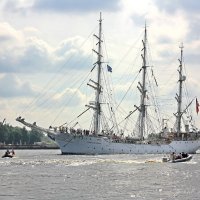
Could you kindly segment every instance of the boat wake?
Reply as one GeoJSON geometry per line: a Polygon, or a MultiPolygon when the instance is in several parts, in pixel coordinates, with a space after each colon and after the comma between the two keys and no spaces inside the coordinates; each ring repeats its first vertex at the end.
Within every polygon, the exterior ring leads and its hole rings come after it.
{"type": "Polygon", "coordinates": [[[162,161],[160,160],[146,160],[145,163],[162,163],[162,161]]]}
{"type": "Polygon", "coordinates": [[[0,166],[6,166],[10,165],[15,166],[21,166],[26,165],[26,166],[30,165],[32,167],[40,166],[42,165],[46,165],[65,166],[77,166],[92,165],[101,163],[104,164],[136,164],[155,163],[160,163],[161,161],[156,159],[154,160],[133,160],[127,159],[129,160],[113,159],[103,159],[85,160],[87,159],[82,160],[81,158],[81,160],[75,159],[77,160],[65,159],[46,159],[40,160],[42,159],[34,160],[18,160],[16,159],[11,161],[11,160],[7,159],[2,160],[4,161],[0,161],[0,166]]]}

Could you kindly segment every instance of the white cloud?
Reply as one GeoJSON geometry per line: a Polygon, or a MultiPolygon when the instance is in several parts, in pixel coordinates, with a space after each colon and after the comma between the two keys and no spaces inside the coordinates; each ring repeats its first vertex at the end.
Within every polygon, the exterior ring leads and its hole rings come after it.
{"type": "MultiPolygon", "coordinates": [[[[23,30],[19,31],[16,30],[7,23],[2,23],[4,24],[0,24],[0,28],[2,28],[2,33],[0,30],[0,43],[2,47],[0,51],[0,72],[5,73],[13,72],[18,73],[30,73],[53,72],[58,72],[58,69],[63,67],[63,65],[68,65],[65,67],[73,66],[77,69],[86,67],[86,66],[90,65],[88,62],[83,65],[79,66],[79,63],[77,61],[88,58],[88,54],[80,44],[84,42],[83,38],[79,37],[70,38],[62,42],[55,47],[50,46],[48,43],[34,35],[34,33],[38,33],[37,29],[29,27],[23,30]],[[71,59],[70,62],[67,60],[71,59]],[[70,58],[73,57],[73,59],[70,58]]],[[[91,62],[89,58],[89,62],[91,62]]]]}
{"type": "Polygon", "coordinates": [[[104,0],[99,1],[97,0],[83,0],[85,1],[79,0],[60,0],[59,3],[57,1],[53,0],[42,0],[44,1],[35,0],[33,7],[34,9],[39,10],[45,10],[58,11],[56,12],[60,11],[67,12],[65,11],[72,12],[86,12],[103,10],[107,10],[111,11],[118,10],[119,8],[119,0],[108,0],[110,1],[104,0]]]}
{"type": "Polygon", "coordinates": [[[33,96],[37,93],[33,91],[33,90],[28,82],[22,82],[13,75],[12,74],[8,74],[3,76],[0,78],[0,86],[1,84],[0,91],[0,97],[8,98],[29,96],[33,96]]]}
{"type": "Polygon", "coordinates": [[[185,0],[177,0],[173,2],[172,1],[164,0],[161,1],[157,0],[153,0],[155,1],[157,6],[162,10],[164,10],[170,13],[172,13],[176,12],[180,10],[184,10],[186,12],[199,12],[200,8],[200,2],[195,0],[189,0],[191,1],[185,0]]]}
{"type": "Polygon", "coordinates": [[[4,10],[6,10],[12,12],[17,12],[23,14],[23,15],[27,13],[27,12],[34,11],[39,12],[37,11],[46,12],[84,12],[82,13],[95,12],[101,10],[113,12],[119,10],[120,8],[120,0],[108,0],[110,1],[104,0],[99,1],[97,0],[83,0],[85,1],[79,0],[59,0],[59,2],[55,0],[41,0],[43,1],[37,0],[14,0],[6,1],[4,0],[2,3],[4,10]]]}

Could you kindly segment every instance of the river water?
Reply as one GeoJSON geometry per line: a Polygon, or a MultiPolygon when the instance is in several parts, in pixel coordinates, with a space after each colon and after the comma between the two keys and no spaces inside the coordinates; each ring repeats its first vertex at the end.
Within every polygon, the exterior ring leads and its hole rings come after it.
{"type": "MultiPolygon", "coordinates": [[[[144,200],[167,200],[171,199],[182,200],[200,200],[200,154],[195,154],[190,162],[182,163],[161,163],[163,155],[109,155],[83,156],[61,155],[59,150],[16,150],[16,158],[0,158],[0,200],[72,200],[144,200]]],[[[2,156],[4,151],[0,150],[2,156]]]]}

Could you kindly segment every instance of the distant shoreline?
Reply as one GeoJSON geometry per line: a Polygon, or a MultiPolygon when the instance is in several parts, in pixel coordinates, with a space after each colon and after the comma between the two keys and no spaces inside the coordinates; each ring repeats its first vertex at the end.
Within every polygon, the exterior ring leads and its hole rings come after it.
{"type": "Polygon", "coordinates": [[[59,149],[59,147],[55,146],[50,146],[36,145],[0,145],[0,148],[1,150],[6,149],[59,149]]]}

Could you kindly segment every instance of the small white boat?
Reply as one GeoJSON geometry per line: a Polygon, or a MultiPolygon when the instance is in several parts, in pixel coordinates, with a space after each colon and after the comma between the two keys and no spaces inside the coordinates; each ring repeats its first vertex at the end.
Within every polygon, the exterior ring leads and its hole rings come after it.
{"type": "Polygon", "coordinates": [[[179,162],[183,162],[190,161],[191,160],[193,156],[192,155],[188,155],[187,157],[175,159],[173,160],[165,157],[161,160],[164,162],[175,163],[179,162]]]}
{"type": "Polygon", "coordinates": [[[193,156],[192,155],[188,155],[187,157],[173,160],[171,160],[168,162],[174,163],[181,162],[185,162],[191,160],[193,156]]]}
{"type": "Polygon", "coordinates": [[[2,157],[3,158],[12,158],[16,155],[15,154],[14,150],[11,151],[11,153],[8,149],[2,157]]]}

